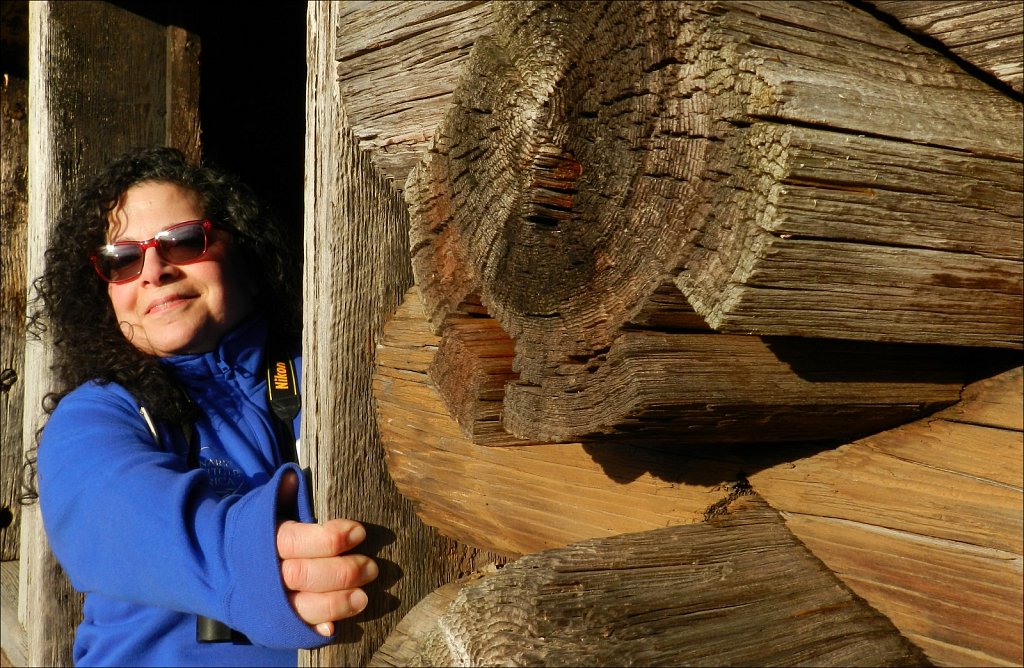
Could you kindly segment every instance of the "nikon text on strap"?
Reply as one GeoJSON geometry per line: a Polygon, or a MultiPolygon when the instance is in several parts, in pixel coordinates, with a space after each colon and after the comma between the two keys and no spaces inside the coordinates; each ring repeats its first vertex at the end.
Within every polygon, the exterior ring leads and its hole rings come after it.
{"type": "Polygon", "coordinates": [[[283,462],[298,462],[298,454],[296,450],[296,440],[293,428],[293,422],[301,407],[301,399],[294,362],[291,356],[283,353],[284,349],[276,345],[270,345],[266,352],[266,371],[268,400],[271,410],[279,422],[278,435],[278,445],[283,462]]]}

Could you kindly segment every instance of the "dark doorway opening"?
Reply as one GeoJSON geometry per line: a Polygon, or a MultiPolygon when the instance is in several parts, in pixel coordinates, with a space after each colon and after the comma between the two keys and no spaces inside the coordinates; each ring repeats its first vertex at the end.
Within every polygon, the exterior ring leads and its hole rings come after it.
{"type": "Polygon", "coordinates": [[[239,176],[257,192],[289,227],[302,231],[303,204],[306,55],[305,51],[306,5],[300,2],[278,2],[226,3],[202,1],[156,2],[144,0],[118,0],[114,4],[161,24],[179,26],[200,36],[200,111],[203,159],[239,176]]]}

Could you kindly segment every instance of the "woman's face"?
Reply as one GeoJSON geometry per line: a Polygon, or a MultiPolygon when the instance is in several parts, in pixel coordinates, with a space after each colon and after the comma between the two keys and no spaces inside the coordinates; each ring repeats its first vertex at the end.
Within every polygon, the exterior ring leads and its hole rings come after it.
{"type": "MultiPolygon", "coordinates": [[[[252,312],[254,304],[254,286],[241,263],[232,252],[228,235],[216,229],[217,221],[212,221],[215,227],[210,233],[208,251],[199,261],[183,265],[174,265],[162,259],[155,248],[146,248],[142,275],[125,283],[108,285],[108,293],[123,333],[130,342],[143,352],[161,357],[208,352],[214,350],[222,337],[252,312]]],[[[108,242],[148,240],[173,224],[205,218],[198,194],[175,184],[163,182],[144,182],[129,188],[109,216],[108,242]]]]}

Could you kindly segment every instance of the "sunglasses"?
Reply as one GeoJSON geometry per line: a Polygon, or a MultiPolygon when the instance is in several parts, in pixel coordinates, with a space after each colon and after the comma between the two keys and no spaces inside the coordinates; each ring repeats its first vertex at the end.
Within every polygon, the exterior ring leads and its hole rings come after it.
{"type": "Polygon", "coordinates": [[[121,241],[100,247],[90,258],[93,266],[100,277],[108,283],[117,284],[124,283],[135,279],[142,273],[147,248],[156,248],[158,255],[165,261],[175,265],[187,264],[198,261],[205,255],[208,249],[208,233],[212,228],[212,223],[208,220],[195,220],[177,224],[159,232],[151,239],[144,241],[121,241]]]}

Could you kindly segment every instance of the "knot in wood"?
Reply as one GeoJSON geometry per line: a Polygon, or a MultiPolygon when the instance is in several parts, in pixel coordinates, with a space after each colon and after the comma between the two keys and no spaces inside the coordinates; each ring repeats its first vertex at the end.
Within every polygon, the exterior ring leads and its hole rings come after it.
{"type": "Polygon", "coordinates": [[[7,368],[0,371],[0,391],[4,392],[8,392],[13,385],[17,382],[18,376],[16,371],[11,368],[7,368]]]}

